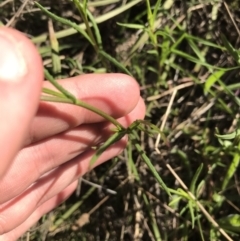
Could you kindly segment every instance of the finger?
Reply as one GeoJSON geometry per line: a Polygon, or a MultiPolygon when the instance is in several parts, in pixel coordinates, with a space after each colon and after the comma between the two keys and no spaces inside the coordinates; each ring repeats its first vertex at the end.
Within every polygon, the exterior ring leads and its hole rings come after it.
{"type": "Polygon", "coordinates": [[[45,214],[49,212],[63,202],[73,193],[77,186],[78,182],[76,181],[75,181],[65,189],[58,194],[41,205],[22,223],[17,227],[11,231],[4,234],[0,236],[0,241],[12,241],[16,240],[22,235],[32,226],[45,214]]]}
{"type": "MultiPolygon", "coordinates": [[[[105,140],[110,134],[111,126],[100,124],[96,125],[88,124],[89,125],[84,125],[62,134],[52,137],[45,141],[23,149],[14,161],[14,165],[9,170],[6,176],[1,180],[0,193],[5,193],[5,195],[0,198],[0,203],[7,201],[23,192],[30,184],[38,180],[41,176],[64,163],[76,157],[85,151],[105,140]],[[16,185],[16,183],[21,183],[21,185],[16,185]]],[[[127,126],[129,121],[132,121],[136,119],[143,118],[145,111],[145,107],[142,100],[141,100],[133,112],[128,116],[121,119],[121,125],[127,126]]]]}
{"type": "MultiPolygon", "coordinates": [[[[123,74],[88,74],[65,80],[59,81],[62,86],[67,89],[79,99],[88,103],[116,118],[124,116],[134,108],[138,102],[140,96],[138,83],[131,77],[123,74]]],[[[28,137],[25,143],[27,145],[38,141],[48,137],[62,132],[85,123],[95,123],[100,121],[104,121],[104,119],[98,115],[81,107],[68,104],[43,102],[41,104],[37,115],[33,123],[28,137]]],[[[45,87],[51,87],[51,83],[45,83],[45,87]]]]}
{"type": "Polygon", "coordinates": [[[23,141],[26,137],[26,134],[31,121],[37,109],[39,100],[43,77],[42,63],[36,49],[30,41],[21,33],[15,30],[2,27],[0,29],[0,47],[1,51],[0,58],[0,111],[1,115],[0,122],[0,144],[1,148],[0,159],[0,176],[4,173],[19,149],[23,145],[23,141]]]}
{"type": "MultiPolygon", "coordinates": [[[[86,165],[90,161],[93,151],[90,151],[83,156],[78,157],[68,162],[57,168],[48,174],[44,176],[36,183],[27,189],[26,191],[10,201],[1,205],[0,231],[0,235],[13,229],[18,226],[22,223],[33,213],[36,208],[54,196],[71,183],[77,180],[87,169],[86,165]]],[[[127,140],[121,140],[121,141],[109,148],[108,152],[106,152],[99,158],[99,162],[103,163],[102,162],[115,156],[119,154],[121,149],[125,146],[127,140]]]]}
{"type": "Polygon", "coordinates": [[[98,144],[106,135],[106,128],[105,128],[99,124],[94,127],[92,124],[82,125],[72,130],[68,131],[32,145],[21,150],[14,161],[14,165],[10,167],[6,175],[2,177],[0,188],[0,193],[6,193],[0,197],[0,204],[16,196],[26,189],[29,185],[39,179],[43,174],[68,161],[79,155],[87,149],[98,144]],[[16,185],[16,183],[21,183],[21,185],[16,185]]]}
{"type": "MultiPolygon", "coordinates": [[[[0,226],[5,232],[9,231],[14,227],[19,225],[27,219],[38,206],[50,199],[81,176],[85,174],[89,169],[90,160],[95,151],[90,150],[83,153],[79,156],[68,162],[60,166],[41,178],[40,180],[30,187],[23,193],[14,199],[6,203],[1,206],[1,213],[0,226]],[[14,221],[12,218],[14,214],[14,221]]],[[[96,165],[108,160],[117,155],[122,151],[126,144],[126,138],[124,138],[119,141],[110,147],[100,156],[96,165]]],[[[139,109],[132,112],[131,115],[136,117],[141,116],[142,118],[142,112],[140,115],[139,109]]],[[[143,101],[139,106],[143,107],[143,101]]]]}

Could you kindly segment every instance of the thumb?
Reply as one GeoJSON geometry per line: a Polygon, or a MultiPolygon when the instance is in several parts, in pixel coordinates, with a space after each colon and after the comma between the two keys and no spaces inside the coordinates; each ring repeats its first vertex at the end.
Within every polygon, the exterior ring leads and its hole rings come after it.
{"type": "Polygon", "coordinates": [[[22,146],[30,124],[36,112],[38,106],[43,77],[43,69],[41,59],[34,45],[21,33],[15,30],[3,27],[1,27],[0,30],[0,177],[4,174],[19,150],[22,146]]]}

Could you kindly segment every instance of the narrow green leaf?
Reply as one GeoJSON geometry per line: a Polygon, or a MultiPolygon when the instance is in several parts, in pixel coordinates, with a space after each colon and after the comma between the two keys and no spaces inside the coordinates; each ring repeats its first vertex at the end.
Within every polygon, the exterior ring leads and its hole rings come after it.
{"type": "MultiPolygon", "coordinates": [[[[236,172],[239,166],[240,161],[240,157],[239,153],[236,152],[233,156],[232,161],[228,169],[222,185],[222,190],[224,190],[227,186],[229,182],[233,176],[236,172]]],[[[240,148],[240,144],[239,147],[237,148],[240,148]]]]}
{"type": "Polygon", "coordinates": [[[157,0],[157,2],[155,3],[152,17],[154,22],[155,22],[157,15],[158,11],[160,10],[160,6],[162,2],[162,0],[157,0]]]}
{"type": "Polygon", "coordinates": [[[180,195],[184,198],[189,201],[192,200],[189,196],[188,193],[181,188],[178,188],[177,191],[179,192],[179,196],[180,195]]]}
{"type": "Polygon", "coordinates": [[[146,0],[147,10],[147,15],[150,28],[152,28],[154,20],[153,18],[153,14],[151,9],[151,5],[149,0],[146,0]]]}
{"type": "Polygon", "coordinates": [[[120,131],[113,134],[113,135],[109,137],[107,141],[103,142],[105,143],[99,147],[93,156],[90,161],[90,165],[89,168],[90,168],[94,165],[101,154],[108,148],[115,143],[121,139],[122,139],[122,137],[127,133],[124,131],[120,131]]]}
{"type": "Polygon", "coordinates": [[[188,202],[188,206],[190,213],[191,218],[192,228],[193,229],[195,225],[195,219],[194,210],[193,203],[194,202],[190,201],[188,202]]]}
{"type": "MultiPolygon", "coordinates": [[[[197,223],[201,238],[202,241],[206,241],[205,240],[203,233],[203,229],[202,225],[201,220],[200,218],[197,218],[197,223]]],[[[214,239],[209,239],[212,240],[216,240],[214,239]]]]}
{"type": "Polygon", "coordinates": [[[116,23],[119,25],[127,28],[134,29],[145,29],[145,26],[140,24],[133,24],[127,23],[129,24],[123,23],[116,23]]]}
{"type": "Polygon", "coordinates": [[[203,166],[202,162],[201,164],[198,168],[195,174],[192,179],[190,187],[191,194],[192,192],[195,196],[196,184],[198,179],[203,167],[203,166]]]}
{"type": "Polygon", "coordinates": [[[62,98],[66,98],[64,97],[66,96],[61,93],[55,91],[47,88],[43,88],[42,90],[42,94],[43,93],[53,96],[62,98]]]}
{"type": "Polygon", "coordinates": [[[102,50],[99,52],[100,54],[101,55],[107,59],[117,67],[127,74],[131,76],[133,75],[126,69],[128,68],[126,68],[119,62],[114,58],[112,57],[104,51],[102,50]]]}
{"type": "Polygon", "coordinates": [[[52,62],[52,66],[53,66],[52,70],[55,76],[59,75],[61,72],[61,62],[59,54],[59,44],[57,38],[56,38],[54,29],[53,24],[51,20],[49,20],[48,24],[50,40],[51,50],[52,62]]]}
{"type": "Polygon", "coordinates": [[[240,215],[238,214],[232,214],[218,220],[220,226],[223,228],[231,231],[240,233],[240,215]]]}
{"type": "Polygon", "coordinates": [[[47,80],[49,80],[54,87],[60,91],[63,95],[71,100],[72,100],[73,103],[76,103],[76,99],[75,96],[61,86],[50,74],[46,69],[44,69],[44,73],[47,80]]]}
{"type": "Polygon", "coordinates": [[[172,201],[167,205],[169,206],[175,210],[177,210],[177,209],[179,205],[180,200],[181,202],[182,197],[177,195],[172,195],[172,201]]]}
{"type": "Polygon", "coordinates": [[[214,134],[220,139],[227,140],[231,140],[237,138],[235,137],[240,136],[240,129],[237,129],[237,130],[231,133],[222,135],[218,134],[214,134]]]}
{"type": "MultiPolygon", "coordinates": [[[[203,62],[197,58],[193,57],[193,56],[186,53],[177,49],[171,49],[171,52],[180,56],[187,59],[188,60],[194,63],[199,64],[203,66],[208,67],[210,69],[226,70],[226,69],[216,66],[211,66],[213,65],[206,63],[208,62],[203,62]]],[[[236,68],[238,67],[233,67],[236,68]]]]}
{"type": "Polygon", "coordinates": [[[88,19],[87,9],[87,5],[85,3],[85,5],[79,2],[81,1],[78,0],[72,0],[78,10],[82,20],[83,20],[84,23],[86,27],[87,36],[88,35],[92,42],[92,44],[96,51],[98,51],[97,44],[91,28],[90,23],[88,19]]]}
{"type": "Polygon", "coordinates": [[[83,8],[86,9],[87,9],[88,0],[83,0],[83,8]]]}
{"type": "Polygon", "coordinates": [[[203,45],[215,48],[217,49],[226,50],[226,48],[220,45],[214,43],[205,39],[200,38],[186,33],[185,36],[188,39],[194,40],[196,42],[203,45]]]}
{"type": "Polygon", "coordinates": [[[96,7],[109,5],[113,3],[121,2],[121,0],[101,0],[97,1],[93,0],[95,1],[91,1],[86,4],[90,7],[96,7]]]}
{"type": "Polygon", "coordinates": [[[94,30],[96,38],[98,44],[98,48],[101,49],[102,49],[102,40],[100,32],[97,24],[95,19],[89,10],[87,10],[87,14],[92,24],[92,26],[94,30]]]}
{"type": "Polygon", "coordinates": [[[170,53],[171,53],[170,49],[171,49],[170,47],[172,39],[167,36],[168,35],[163,35],[163,39],[161,45],[161,49],[162,51],[160,56],[161,60],[160,58],[160,64],[161,66],[165,65],[165,63],[167,59],[168,58],[170,53]]]}
{"type": "Polygon", "coordinates": [[[205,58],[203,54],[203,51],[198,48],[198,47],[193,40],[189,39],[187,39],[188,41],[189,46],[190,46],[201,62],[206,62],[205,58]]]}
{"type": "MultiPolygon", "coordinates": [[[[166,192],[170,197],[171,195],[171,194],[166,185],[163,181],[161,177],[159,175],[155,168],[152,164],[150,160],[142,149],[140,145],[137,143],[134,144],[136,148],[146,164],[149,168],[156,179],[160,185],[166,192]]],[[[130,135],[130,136],[134,141],[135,137],[134,136],[130,135]]]]}
{"type": "Polygon", "coordinates": [[[234,48],[227,39],[224,34],[221,34],[221,38],[226,48],[231,55],[238,64],[240,64],[240,55],[239,51],[234,48]]]}
{"type": "MultiPolygon", "coordinates": [[[[101,23],[106,21],[124,12],[132,7],[137,4],[143,1],[144,0],[134,0],[117,8],[105,14],[100,16],[95,19],[96,23],[101,23]]],[[[78,32],[75,27],[71,27],[71,28],[60,31],[56,33],[56,37],[58,38],[62,38],[67,37],[74,34],[78,32]]],[[[47,39],[47,35],[45,34],[43,34],[31,40],[35,43],[39,43],[43,42],[47,39]]],[[[77,25],[82,31],[86,29],[86,27],[84,23],[77,25]]]]}
{"type": "Polygon", "coordinates": [[[132,144],[130,140],[129,139],[127,148],[128,158],[127,165],[133,175],[136,181],[137,180],[139,183],[140,181],[140,177],[138,173],[138,171],[133,159],[133,155],[132,144]]]}
{"type": "Polygon", "coordinates": [[[205,95],[207,94],[216,81],[218,81],[223,75],[226,71],[222,70],[219,70],[215,72],[210,75],[207,79],[204,86],[204,91],[205,95]]]}
{"type": "MultiPolygon", "coordinates": [[[[37,2],[34,3],[38,6],[36,7],[38,7],[48,16],[54,20],[64,24],[68,26],[73,28],[74,29],[79,33],[85,37],[93,46],[94,44],[91,39],[87,34],[80,26],[73,22],[69,20],[58,16],[52,13],[45,8],[40,4],[37,2]]],[[[57,38],[57,33],[56,36],[57,38]]]]}
{"type": "Polygon", "coordinates": [[[143,198],[150,217],[150,219],[148,223],[150,223],[151,224],[154,235],[154,240],[158,241],[162,241],[161,235],[160,234],[159,225],[157,223],[155,216],[155,212],[148,199],[146,194],[144,192],[143,194],[143,198]]]}

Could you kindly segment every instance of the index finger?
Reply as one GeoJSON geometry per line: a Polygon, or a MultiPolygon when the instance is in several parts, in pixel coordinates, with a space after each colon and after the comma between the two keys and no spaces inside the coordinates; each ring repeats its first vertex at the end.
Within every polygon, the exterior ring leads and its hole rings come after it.
{"type": "MultiPolygon", "coordinates": [[[[137,104],[140,97],[139,87],[136,81],[132,77],[122,74],[88,74],[80,76],[59,81],[60,84],[69,91],[77,98],[95,107],[100,109],[115,118],[119,118],[131,112],[137,104]]],[[[32,125],[30,127],[28,136],[25,143],[26,145],[60,133],[85,123],[95,123],[104,121],[104,118],[84,108],[69,104],[59,103],[41,102],[36,116],[33,121],[32,125]]],[[[53,88],[50,83],[45,82],[44,87],[49,88],[53,88]]]]}

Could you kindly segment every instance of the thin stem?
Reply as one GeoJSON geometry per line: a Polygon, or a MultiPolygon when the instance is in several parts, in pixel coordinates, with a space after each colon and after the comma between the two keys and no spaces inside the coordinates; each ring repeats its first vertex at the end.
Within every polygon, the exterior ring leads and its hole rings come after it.
{"type": "Polygon", "coordinates": [[[92,41],[93,42],[93,46],[97,54],[99,51],[98,46],[92,31],[89,25],[89,23],[86,12],[87,10],[88,9],[84,9],[83,5],[78,1],[77,0],[73,0],[73,1],[79,12],[86,26],[86,29],[89,37],[92,41]]]}
{"type": "Polygon", "coordinates": [[[75,99],[76,100],[64,98],[58,97],[54,97],[50,96],[42,95],[41,98],[42,101],[53,102],[58,102],[72,104],[82,107],[91,111],[101,116],[105,119],[107,120],[116,126],[118,130],[125,130],[125,129],[119,122],[109,115],[97,108],[82,101],[75,99]]]}

